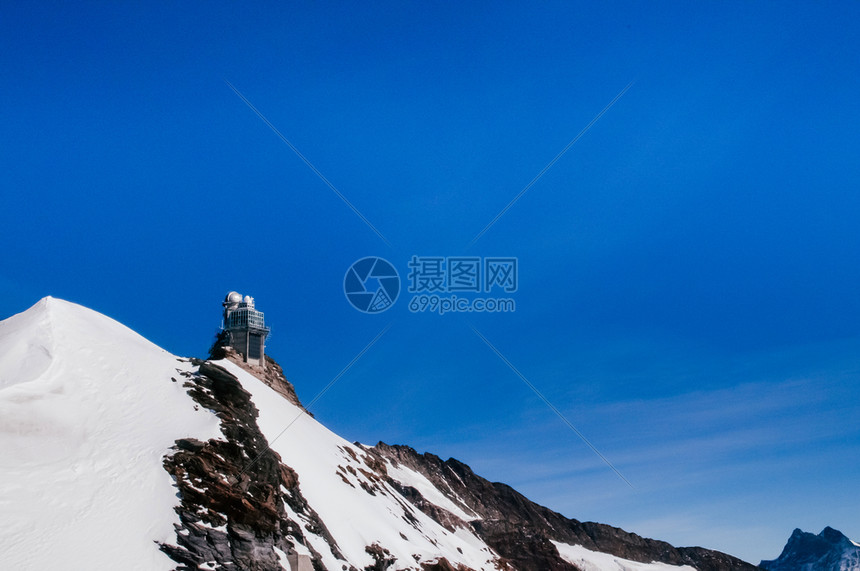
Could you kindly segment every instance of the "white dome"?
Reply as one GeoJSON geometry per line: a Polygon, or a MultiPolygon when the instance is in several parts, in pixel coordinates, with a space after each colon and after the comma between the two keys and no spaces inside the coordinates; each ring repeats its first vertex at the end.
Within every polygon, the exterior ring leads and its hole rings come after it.
{"type": "Polygon", "coordinates": [[[236,291],[232,291],[227,294],[225,301],[231,303],[240,303],[242,300],[242,295],[236,291]]]}
{"type": "Polygon", "coordinates": [[[249,307],[253,308],[254,306],[254,300],[251,296],[247,295],[244,297],[244,301],[247,305],[249,307]]]}

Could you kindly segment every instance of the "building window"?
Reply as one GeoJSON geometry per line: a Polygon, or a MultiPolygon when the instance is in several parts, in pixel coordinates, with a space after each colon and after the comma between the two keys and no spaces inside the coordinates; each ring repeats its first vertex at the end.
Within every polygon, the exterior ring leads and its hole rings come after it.
{"type": "Polygon", "coordinates": [[[262,356],[262,335],[254,333],[250,333],[249,338],[248,359],[255,359],[259,360],[262,356]]]}

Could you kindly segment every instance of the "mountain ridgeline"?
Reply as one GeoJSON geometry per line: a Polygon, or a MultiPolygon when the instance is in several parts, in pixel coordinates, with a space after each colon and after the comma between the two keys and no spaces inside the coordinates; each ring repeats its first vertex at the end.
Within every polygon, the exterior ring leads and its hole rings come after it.
{"type": "MultiPolygon", "coordinates": [[[[744,571],[758,568],[727,554],[699,547],[677,547],[607,525],[570,519],[531,501],[506,484],[487,481],[460,461],[381,442],[373,446],[348,442],[323,426],[302,406],[280,366],[265,354],[252,363],[220,342],[206,361],[174,356],[104,315],[68,302],[46,297],[27,311],[0,322],[0,503],[8,517],[0,519],[0,569],[70,568],[87,569],[302,571],[563,571],[744,571]]],[[[820,537],[796,531],[781,558],[761,565],[776,571],[857,568],[832,566],[856,560],[856,546],[836,532],[825,530],[820,537]]]]}
{"type": "MultiPolygon", "coordinates": [[[[211,355],[226,361],[194,361],[197,370],[185,373],[184,385],[197,404],[215,412],[222,420],[222,430],[228,439],[206,442],[178,440],[174,452],[165,459],[165,468],[175,477],[182,502],[178,510],[182,522],[175,545],[165,544],[161,548],[185,569],[194,569],[209,561],[229,569],[234,564],[244,569],[278,569],[277,553],[302,553],[313,569],[332,569],[325,559],[335,558],[343,569],[474,569],[467,563],[448,556],[424,558],[415,554],[403,562],[383,540],[369,543],[363,549],[373,562],[365,566],[346,557],[325,521],[302,493],[303,475],[288,465],[289,461],[270,448],[256,420],[258,413],[250,394],[243,390],[239,377],[222,366],[227,361],[258,377],[297,407],[301,407],[294,390],[270,356],[265,370],[243,364],[240,356],[216,342],[211,355]]],[[[582,569],[576,562],[563,558],[556,544],[561,543],[635,562],[693,568],[702,571],[751,570],[757,567],[729,555],[698,547],[678,548],[606,525],[570,519],[529,500],[508,485],[490,482],[474,473],[467,465],[453,458],[445,461],[430,453],[420,454],[408,446],[389,445],[381,442],[374,446],[355,444],[339,446],[344,462],[335,468],[342,486],[349,486],[354,494],[388,497],[399,506],[398,536],[402,540],[415,533],[423,534],[421,514],[454,536],[466,533],[481,541],[486,560],[478,567],[529,571],[582,569]]],[[[360,522],[372,514],[350,513],[349,518],[360,522]]]]}

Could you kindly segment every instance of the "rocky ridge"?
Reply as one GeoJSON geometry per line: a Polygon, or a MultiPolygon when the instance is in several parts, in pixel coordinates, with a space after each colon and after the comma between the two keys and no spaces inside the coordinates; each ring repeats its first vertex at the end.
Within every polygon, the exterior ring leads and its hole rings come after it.
{"type": "Polygon", "coordinates": [[[177,528],[177,545],[163,544],[161,549],[178,563],[178,570],[199,569],[202,564],[217,565],[225,569],[268,570],[282,568],[282,559],[276,549],[285,555],[308,554],[315,569],[322,570],[318,555],[307,543],[304,534],[309,531],[324,536],[333,550],[337,548],[326,527],[302,495],[297,474],[272,450],[256,423],[257,409],[235,376],[216,364],[197,361],[198,369],[195,373],[182,372],[189,395],[201,406],[213,411],[220,419],[224,439],[211,439],[207,442],[191,439],[177,439],[174,453],[164,458],[165,469],[174,477],[181,501],[176,510],[182,523],[177,528]],[[302,519],[297,522],[287,516],[286,505],[302,519]]]}
{"type": "MultiPolygon", "coordinates": [[[[290,568],[288,561],[302,555],[308,567],[321,571],[327,568],[308,540],[308,533],[322,538],[338,559],[344,559],[324,522],[303,497],[298,474],[272,450],[256,423],[258,412],[248,392],[243,389],[236,376],[214,362],[192,360],[198,370],[183,373],[183,384],[196,403],[219,416],[224,437],[203,442],[191,439],[177,439],[173,453],[164,459],[165,469],[174,477],[181,501],[176,510],[180,518],[175,544],[164,544],[161,548],[185,570],[213,564],[225,569],[260,570],[290,568]]],[[[353,481],[368,494],[395,494],[404,506],[403,518],[420,528],[409,511],[415,508],[451,532],[467,528],[496,552],[496,568],[525,571],[578,569],[560,556],[553,540],[644,563],[657,561],[674,565],[689,565],[701,571],[752,570],[756,567],[728,555],[699,547],[679,548],[602,524],[572,520],[529,500],[507,485],[489,482],[455,459],[443,460],[430,453],[420,454],[408,446],[392,446],[381,442],[372,447],[355,444],[356,450],[342,450],[349,462],[337,468],[342,481],[354,487],[353,481]],[[392,477],[388,471],[403,466],[422,475],[457,508],[457,514],[427,499],[419,490],[392,477]]],[[[286,380],[280,367],[269,358],[267,368],[249,367],[228,350],[212,352],[241,366],[292,403],[301,406],[292,385],[286,380]]],[[[383,544],[374,543],[364,548],[374,561],[365,571],[404,568],[383,544]]],[[[424,561],[407,568],[467,571],[471,568],[439,559],[431,562],[424,561]]]]}
{"type": "MultiPolygon", "coordinates": [[[[475,514],[475,518],[467,523],[475,533],[502,556],[504,562],[521,571],[568,570],[577,568],[562,559],[552,541],[582,546],[590,550],[608,553],[622,558],[645,563],[657,561],[677,565],[689,565],[701,571],[718,571],[725,570],[752,571],[758,567],[726,554],[698,547],[675,548],[666,542],[645,538],[608,525],[571,519],[529,500],[506,484],[492,483],[476,474],[465,464],[453,458],[445,461],[430,453],[420,454],[408,446],[393,446],[381,442],[369,449],[395,465],[403,464],[421,473],[452,501],[475,514]]],[[[402,489],[404,497],[443,525],[463,524],[456,517],[425,500],[416,489],[402,489]]]]}

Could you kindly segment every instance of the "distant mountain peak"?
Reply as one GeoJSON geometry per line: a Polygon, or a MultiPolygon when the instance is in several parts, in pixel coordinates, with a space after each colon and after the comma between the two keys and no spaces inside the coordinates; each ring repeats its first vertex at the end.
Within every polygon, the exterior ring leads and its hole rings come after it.
{"type": "Polygon", "coordinates": [[[797,529],[793,531],[781,555],[776,560],[765,560],[760,563],[760,567],[772,571],[860,571],[860,547],[841,532],[831,527],[827,526],[817,535],[797,529]]]}

